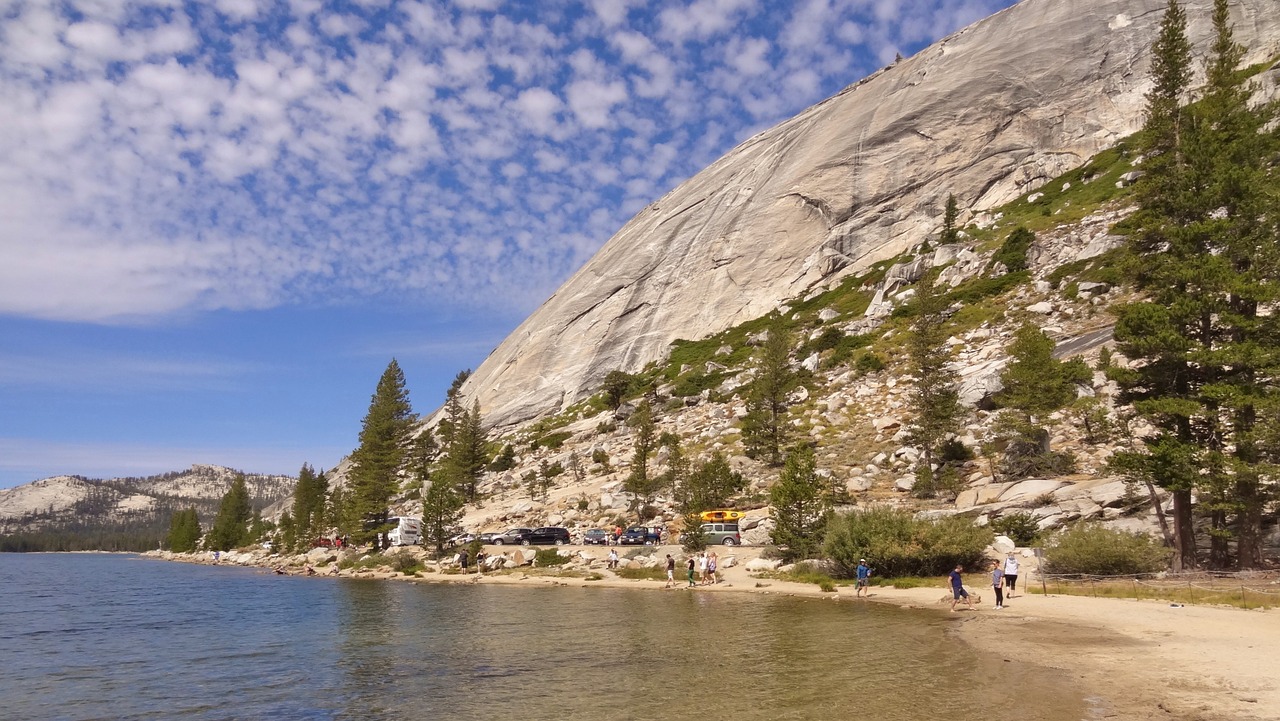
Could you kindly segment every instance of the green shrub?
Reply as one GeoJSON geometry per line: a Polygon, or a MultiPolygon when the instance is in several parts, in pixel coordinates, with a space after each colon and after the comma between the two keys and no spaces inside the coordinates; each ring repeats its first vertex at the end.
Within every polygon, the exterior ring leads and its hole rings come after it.
{"type": "Polygon", "coordinates": [[[535,448],[539,446],[554,450],[561,448],[565,441],[572,436],[572,433],[560,431],[548,434],[535,440],[531,445],[535,448]]]}
{"type": "Polygon", "coordinates": [[[1019,511],[1004,515],[992,521],[989,525],[995,533],[1009,537],[1019,547],[1033,546],[1040,535],[1040,530],[1037,519],[1033,514],[1023,511],[1019,511]]]}
{"type": "Polygon", "coordinates": [[[820,569],[810,562],[801,562],[794,565],[791,570],[782,576],[787,580],[803,583],[812,583],[817,585],[825,592],[835,591],[834,580],[830,574],[820,569]]]}
{"type": "Polygon", "coordinates": [[[569,561],[569,558],[561,555],[557,549],[553,548],[545,548],[536,550],[534,563],[536,567],[546,567],[563,565],[569,561]]]}
{"type": "Polygon", "coordinates": [[[877,372],[884,369],[885,364],[882,358],[877,354],[873,352],[866,352],[858,357],[855,363],[855,370],[863,374],[877,372]]]}
{"type": "Polygon", "coordinates": [[[607,452],[598,448],[592,451],[591,459],[593,463],[600,464],[607,467],[610,462],[610,458],[607,452]]]}
{"type": "Polygon", "coordinates": [[[1057,574],[1123,575],[1159,572],[1167,569],[1172,552],[1146,534],[1112,530],[1097,524],[1079,523],[1056,533],[1045,548],[1044,570],[1048,573],[1057,574]]]}
{"type": "Polygon", "coordinates": [[[666,573],[663,568],[655,567],[650,568],[619,568],[615,572],[618,577],[631,580],[666,580],[666,573]]]}
{"type": "Polygon", "coordinates": [[[835,577],[853,577],[860,558],[866,558],[877,576],[935,576],[947,573],[958,564],[974,567],[983,560],[983,555],[993,536],[991,530],[976,526],[971,519],[953,516],[936,520],[918,519],[905,510],[886,508],[874,508],[836,515],[830,522],[824,545],[824,553],[833,563],[835,577]]]}
{"type": "Polygon", "coordinates": [[[1012,273],[1027,270],[1027,254],[1035,240],[1035,234],[1026,228],[1019,226],[1012,231],[1000,248],[992,257],[992,264],[1001,263],[1012,273]]]}
{"type": "Polygon", "coordinates": [[[1031,278],[1029,271],[1022,270],[1013,272],[994,278],[980,277],[971,279],[962,283],[946,296],[952,304],[959,303],[966,305],[974,304],[986,298],[1002,295],[1023,284],[1030,282],[1031,278]]]}

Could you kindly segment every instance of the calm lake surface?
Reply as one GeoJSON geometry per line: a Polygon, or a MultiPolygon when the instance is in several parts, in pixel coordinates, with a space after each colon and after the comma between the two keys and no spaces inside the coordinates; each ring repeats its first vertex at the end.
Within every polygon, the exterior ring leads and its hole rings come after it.
{"type": "Polygon", "coordinates": [[[870,604],[749,595],[565,587],[531,588],[460,586],[277,576],[254,569],[186,565],[122,555],[0,554],[0,669],[0,719],[449,719],[595,721],[608,718],[667,719],[945,719],[955,721],[1004,718],[1062,720],[1086,716],[1080,690],[1046,672],[978,654],[949,635],[947,618],[870,604]]]}

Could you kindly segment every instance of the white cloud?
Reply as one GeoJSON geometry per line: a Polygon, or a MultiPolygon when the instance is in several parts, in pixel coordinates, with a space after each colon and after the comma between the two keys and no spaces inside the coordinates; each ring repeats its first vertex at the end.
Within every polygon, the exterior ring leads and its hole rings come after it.
{"type": "Polygon", "coordinates": [[[635,210],[717,157],[735,142],[846,85],[879,63],[874,56],[1008,0],[912,0],[897,6],[901,25],[885,26],[878,0],[820,0],[792,5],[743,0],[682,0],[657,9],[631,0],[591,0],[585,15],[567,2],[548,1],[532,20],[512,4],[437,0],[354,3],[335,13],[319,0],[222,0],[194,14],[168,0],[78,0],[73,15],[64,4],[20,3],[0,23],[0,256],[0,314],[111,323],[207,309],[246,308],[392,292],[435,303],[526,310],[541,300],[635,210]]]}
{"type": "Polygon", "coordinates": [[[592,80],[579,80],[570,84],[566,91],[568,105],[582,125],[592,129],[604,128],[609,125],[609,113],[614,106],[627,99],[626,85],[621,82],[602,83],[592,80]]]}

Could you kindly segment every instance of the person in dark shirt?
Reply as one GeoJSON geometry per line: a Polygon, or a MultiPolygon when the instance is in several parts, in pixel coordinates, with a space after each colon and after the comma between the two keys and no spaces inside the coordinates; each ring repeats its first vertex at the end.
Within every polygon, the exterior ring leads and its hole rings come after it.
{"type": "Polygon", "coordinates": [[[675,561],[671,554],[666,554],[666,562],[667,582],[665,587],[671,587],[674,583],[674,577],[675,561]]]}
{"type": "Polygon", "coordinates": [[[694,580],[695,560],[694,556],[691,555],[687,561],[687,569],[688,587],[693,587],[696,585],[694,580]]]}
{"type": "Polygon", "coordinates": [[[970,611],[974,608],[972,602],[963,586],[962,574],[963,568],[958,564],[953,571],[949,574],[949,579],[953,594],[953,600],[950,609],[953,613],[958,602],[963,597],[970,611]]]}

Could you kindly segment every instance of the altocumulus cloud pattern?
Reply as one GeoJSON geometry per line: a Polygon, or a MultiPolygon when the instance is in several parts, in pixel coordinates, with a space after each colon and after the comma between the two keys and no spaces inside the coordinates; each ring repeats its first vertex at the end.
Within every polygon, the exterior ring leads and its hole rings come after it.
{"type": "Polygon", "coordinates": [[[0,1],[0,272],[0,314],[41,319],[110,322],[184,312],[409,295],[425,302],[524,311],[539,302],[632,214],[742,140],[904,54],[1006,5],[1012,0],[669,0],[383,2],[379,1],[241,0],[126,2],[122,0],[0,1]]]}

